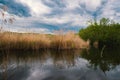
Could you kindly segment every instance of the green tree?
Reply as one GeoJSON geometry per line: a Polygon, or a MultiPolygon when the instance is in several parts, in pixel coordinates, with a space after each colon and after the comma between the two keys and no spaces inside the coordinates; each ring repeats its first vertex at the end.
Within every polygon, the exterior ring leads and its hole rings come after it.
{"type": "Polygon", "coordinates": [[[83,29],[82,28],[79,32],[80,37],[81,37],[86,40],[89,39],[90,39],[91,43],[92,46],[94,42],[97,41],[99,42],[99,46],[104,46],[102,45],[111,46],[116,46],[120,45],[120,24],[119,23],[115,23],[115,22],[107,18],[103,18],[99,20],[101,21],[97,22],[95,19],[93,23],[92,21],[90,25],[89,24],[87,28],[83,29]]]}

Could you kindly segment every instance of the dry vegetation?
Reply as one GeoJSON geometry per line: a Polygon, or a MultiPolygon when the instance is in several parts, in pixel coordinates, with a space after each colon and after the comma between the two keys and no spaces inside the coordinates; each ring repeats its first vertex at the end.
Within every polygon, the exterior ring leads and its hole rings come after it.
{"type": "Polygon", "coordinates": [[[85,42],[87,41],[82,40],[79,36],[74,34],[75,33],[70,32],[61,35],[61,34],[56,35],[40,34],[24,33],[9,33],[3,32],[5,33],[0,33],[0,49],[3,50],[32,50],[47,49],[60,49],[58,50],[63,49],[75,49],[88,48],[89,46],[89,41],[85,42]]]}
{"type": "Polygon", "coordinates": [[[10,16],[10,18],[6,18],[7,15],[5,13],[7,10],[7,6],[2,6],[1,11],[0,11],[2,18],[1,16],[2,21],[0,25],[0,50],[32,50],[47,49],[60,49],[58,50],[63,49],[75,49],[88,48],[89,46],[89,41],[85,42],[87,41],[82,40],[79,36],[74,34],[75,33],[69,32],[65,34],[50,35],[46,34],[41,34],[25,33],[18,33],[4,32],[4,28],[3,30],[5,24],[8,23],[13,23],[15,19],[14,18],[13,16],[10,16]]]}
{"type": "Polygon", "coordinates": [[[77,35],[76,36],[73,32],[69,32],[64,35],[59,34],[61,35],[57,35],[53,36],[52,40],[51,41],[51,46],[52,48],[61,49],[74,49],[87,48],[89,47],[89,45],[88,41],[86,42],[83,40],[77,35]]]}

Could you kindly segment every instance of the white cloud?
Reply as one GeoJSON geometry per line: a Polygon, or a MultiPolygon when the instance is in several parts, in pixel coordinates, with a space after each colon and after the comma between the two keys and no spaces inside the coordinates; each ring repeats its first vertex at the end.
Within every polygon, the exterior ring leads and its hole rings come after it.
{"type": "Polygon", "coordinates": [[[91,11],[95,11],[97,8],[101,6],[101,4],[102,0],[65,0],[66,4],[66,6],[69,10],[70,9],[80,8],[80,5],[85,5],[86,9],[91,11]]]}
{"type": "Polygon", "coordinates": [[[112,19],[115,21],[119,22],[120,20],[119,16],[120,18],[119,13],[120,15],[120,4],[119,0],[109,0],[106,4],[106,6],[105,4],[103,8],[101,5],[102,9],[101,8],[102,12],[98,17],[100,18],[104,17],[112,19]],[[119,9],[119,11],[116,11],[116,9],[119,9]]]}
{"type": "Polygon", "coordinates": [[[74,9],[81,6],[79,6],[79,5],[82,0],[81,1],[79,0],[64,0],[65,4],[66,4],[66,8],[69,9],[74,9]]]}
{"type": "Polygon", "coordinates": [[[24,3],[23,4],[28,6],[31,10],[31,14],[34,16],[38,16],[52,12],[51,11],[51,9],[45,5],[43,4],[41,0],[18,0],[20,1],[15,0],[18,2],[24,3]]]}
{"type": "MultiPolygon", "coordinates": [[[[16,17],[16,20],[14,24],[10,26],[15,26],[14,31],[16,28],[16,31],[22,30],[24,31],[28,29],[29,31],[30,27],[32,27],[31,30],[38,32],[49,32],[51,31],[46,28],[40,27],[42,26],[37,25],[37,29],[35,24],[36,22],[40,23],[53,25],[58,27],[59,26],[66,27],[64,24],[67,24],[67,27],[69,26],[70,26],[69,28],[73,27],[78,29],[79,26],[79,29],[82,25],[82,27],[86,27],[87,25],[87,21],[93,19],[94,15],[93,15],[94,13],[97,14],[97,18],[99,19],[103,17],[106,17],[114,20],[118,22],[120,21],[120,1],[118,0],[61,0],[60,4],[64,4],[66,6],[60,7],[55,5],[59,5],[59,3],[57,3],[52,0],[44,0],[48,3],[49,3],[56,6],[52,7],[47,4],[46,4],[41,0],[16,0],[16,2],[21,3],[24,5],[29,7],[31,11],[32,16],[28,17],[16,17]],[[104,6],[102,2],[106,2],[104,4],[104,6]],[[116,9],[117,7],[117,11],[116,9]],[[48,15],[45,15],[46,14],[48,15]]],[[[11,31],[12,29],[14,27],[11,27],[11,31]]],[[[58,1],[60,0],[56,0],[58,1]]]]}
{"type": "Polygon", "coordinates": [[[85,1],[85,5],[87,10],[94,11],[99,7],[101,6],[101,4],[102,0],[83,0],[85,1]]]}
{"type": "Polygon", "coordinates": [[[38,21],[44,23],[56,25],[67,24],[67,23],[71,26],[79,26],[77,27],[82,26],[86,26],[87,25],[86,22],[91,19],[92,19],[92,16],[88,14],[81,15],[72,13],[65,13],[61,15],[56,15],[52,17],[32,17],[27,19],[32,21],[30,22],[34,21],[32,22],[37,22],[38,21]]]}

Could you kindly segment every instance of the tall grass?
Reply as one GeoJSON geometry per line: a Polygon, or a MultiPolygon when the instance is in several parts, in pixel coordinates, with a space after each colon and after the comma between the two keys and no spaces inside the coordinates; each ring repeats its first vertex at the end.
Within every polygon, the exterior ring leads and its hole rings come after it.
{"type": "Polygon", "coordinates": [[[89,45],[88,42],[87,42],[83,40],[77,35],[76,35],[73,33],[70,32],[62,35],[56,35],[50,36],[46,34],[41,34],[25,33],[0,33],[0,49],[3,50],[32,50],[47,49],[73,49],[88,48],[89,45]]]}
{"type": "Polygon", "coordinates": [[[59,34],[61,35],[57,35],[53,36],[53,39],[51,41],[51,47],[57,49],[77,49],[84,48],[88,48],[89,44],[89,43],[83,40],[77,35],[76,36],[73,32],[69,32],[63,35],[59,34]]]}

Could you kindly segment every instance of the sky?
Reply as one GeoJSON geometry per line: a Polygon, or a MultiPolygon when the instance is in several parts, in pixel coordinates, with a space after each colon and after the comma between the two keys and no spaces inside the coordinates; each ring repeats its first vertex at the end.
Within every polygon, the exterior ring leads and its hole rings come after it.
{"type": "MultiPolygon", "coordinates": [[[[57,30],[69,31],[70,30],[77,32],[82,28],[86,28],[88,24],[88,21],[93,19],[95,18],[98,20],[104,17],[107,18],[109,18],[117,22],[120,22],[120,0],[0,0],[0,6],[6,5],[8,7],[8,11],[6,12],[6,16],[11,18],[11,14],[15,19],[15,20],[13,24],[9,24],[9,23],[4,26],[4,29],[16,32],[27,32],[44,33],[52,33],[57,30]]],[[[0,15],[0,20],[1,18],[1,13],[0,15]]]]}

